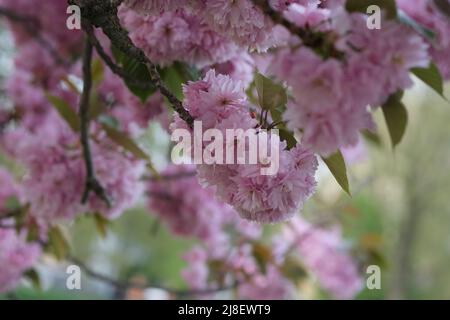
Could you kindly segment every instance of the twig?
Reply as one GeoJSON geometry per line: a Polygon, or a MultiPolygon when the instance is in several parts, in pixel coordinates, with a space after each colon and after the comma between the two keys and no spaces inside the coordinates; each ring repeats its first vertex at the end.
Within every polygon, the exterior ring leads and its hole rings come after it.
{"type": "Polygon", "coordinates": [[[93,47],[89,40],[85,40],[85,47],[83,55],[83,89],[80,101],[79,111],[80,123],[80,129],[81,141],[86,169],[86,178],[85,189],[82,198],[82,203],[86,203],[90,193],[92,191],[100,198],[106,202],[109,207],[110,201],[104,189],[95,176],[94,168],[90,146],[89,139],[89,127],[90,121],[89,117],[90,101],[90,95],[92,87],[92,72],[91,67],[92,61],[93,47]]]}
{"type": "Polygon", "coordinates": [[[285,18],[283,14],[273,9],[270,4],[268,0],[252,0],[254,4],[260,8],[266,16],[267,15],[271,19],[273,23],[278,24],[283,26],[294,35],[298,36],[302,41],[303,45],[316,49],[321,48],[321,52],[322,56],[327,57],[335,57],[339,59],[343,57],[343,53],[338,50],[334,47],[333,43],[329,42],[326,34],[314,32],[314,31],[307,27],[305,28],[301,28],[292,23],[285,18]]]}
{"type": "Polygon", "coordinates": [[[103,60],[113,73],[130,83],[140,88],[145,89],[152,88],[153,84],[140,81],[136,79],[131,76],[122,68],[116,64],[114,62],[104,49],[99,41],[96,36],[93,27],[88,23],[86,23],[85,31],[87,35],[89,40],[96,50],[101,59],[103,60]]]}
{"type": "Polygon", "coordinates": [[[148,59],[143,51],[134,45],[128,35],[128,33],[121,25],[117,15],[118,11],[117,6],[122,2],[118,0],[114,1],[78,0],[69,0],[70,4],[78,5],[81,9],[82,18],[86,19],[94,26],[102,29],[104,33],[110,40],[113,45],[127,55],[133,58],[147,67],[149,72],[152,83],[158,88],[162,95],[166,97],[174,109],[185,122],[192,128],[194,119],[183,106],[181,101],[167,88],[163,82],[155,65],[148,59]]]}
{"type": "Polygon", "coordinates": [[[114,287],[119,289],[124,290],[132,288],[145,289],[151,288],[163,290],[168,292],[177,296],[183,296],[202,295],[216,293],[222,291],[232,290],[240,285],[237,282],[230,285],[216,288],[211,288],[187,290],[177,289],[172,288],[156,284],[135,283],[131,282],[121,281],[93,270],[82,261],[74,257],[69,257],[68,259],[70,262],[75,264],[85,271],[89,276],[93,278],[108,284],[114,287]]]}

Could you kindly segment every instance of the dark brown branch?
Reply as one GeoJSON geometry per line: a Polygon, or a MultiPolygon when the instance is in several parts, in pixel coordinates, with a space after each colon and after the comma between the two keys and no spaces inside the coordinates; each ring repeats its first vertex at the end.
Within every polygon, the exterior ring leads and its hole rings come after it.
{"type": "Polygon", "coordinates": [[[274,24],[278,24],[284,26],[288,31],[294,35],[299,37],[302,41],[303,45],[310,47],[314,49],[319,49],[319,53],[325,58],[330,57],[341,58],[343,57],[343,53],[337,50],[334,46],[333,42],[328,39],[328,34],[320,32],[316,32],[308,27],[304,28],[300,28],[286,19],[283,14],[273,9],[270,4],[268,0],[252,0],[254,4],[262,10],[264,14],[270,18],[274,24]]]}
{"type": "Polygon", "coordinates": [[[89,139],[89,127],[90,121],[89,117],[90,101],[90,97],[92,86],[92,60],[93,48],[89,40],[85,40],[85,47],[83,55],[83,63],[82,67],[83,75],[83,89],[80,101],[79,109],[81,142],[83,150],[83,155],[86,168],[86,178],[85,189],[83,193],[82,200],[83,204],[87,202],[90,192],[92,191],[100,198],[110,205],[110,201],[104,189],[97,179],[95,175],[89,139]]]}
{"type": "Polygon", "coordinates": [[[185,122],[192,128],[194,119],[183,106],[181,101],[167,88],[163,82],[155,65],[148,59],[143,51],[134,45],[128,35],[128,33],[121,25],[117,15],[118,11],[117,5],[122,1],[107,1],[85,0],[69,0],[70,4],[78,5],[81,9],[82,17],[88,21],[94,26],[100,28],[109,39],[113,45],[127,55],[133,58],[139,62],[147,66],[152,82],[167,99],[174,109],[185,122]]]}
{"type": "Polygon", "coordinates": [[[222,291],[232,290],[240,285],[236,283],[231,285],[215,288],[196,289],[192,290],[186,290],[176,289],[156,284],[137,283],[131,282],[122,281],[114,279],[109,276],[103,274],[93,270],[82,261],[74,257],[70,257],[69,260],[72,263],[78,266],[87,273],[86,274],[93,278],[108,284],[112,286],[121,290],[126,290],[131,288],[146,289],[151,288],[163,290],[167,292],[176,296],[185,296],[202,295],[216,293],[222,291]]]}
{"type": "Polygon", "coordinates": [[[152,88],[154,84],[142,82],[134,78],[127,73],[124,69],[117,65],[104,49],[96,36],[92,25],[87,23],[86,26],[85,31],[91,43],[94,47],[100,57],[110,69],[113,73],[130,83],[140,88],[145,89],[152,88]]]}
{"type": "Polygon", "coordinates": [[[22,15],[9,9],[4,7],[0,7],[0,16],[4,16],[13,22],[21,24],[24,28],[26,32],[38,42],[43,48],[49,52],[57,64],[64,65],[68,65],[67,61],[61,57],[51,43],[40,34],[40,28],[39,23],[34,17],[22,15]]]}
{"type": "Polygon", "coordinates": [[[446,0],[434,0],[434,3],[437,8],[445,15],[448,17],[446,18],[450,18],[450,3],[446,0]]]}

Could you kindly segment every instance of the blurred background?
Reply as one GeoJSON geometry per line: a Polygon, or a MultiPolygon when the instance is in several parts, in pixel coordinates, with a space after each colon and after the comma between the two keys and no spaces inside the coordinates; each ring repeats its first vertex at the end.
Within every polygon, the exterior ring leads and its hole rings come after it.
{"type": "MultiPolygon", "coordinates": [[[[331,220],[341,223],[346,238],[358,247],[370,252],[381,268],[382,275],[381,290],[365,290],[358,295],[358,299],[450,299],[450,104],[417,81],[413,89],[403,97],[409,113],[409,122],[405,138],[395,150],[391,148],[385,124],[380,109],[376,112],[379,131],[378,139],[364,139],[359,146],[345,152],[353,197],[344,194],[328,171],[322,166],[318,173],[319,187],[317,193],[307,205],[303,214],[311,221],[331,220]]],[[[179,273],[186,266],[181,255],[196,242],[174,236],[148,212],[143,204],[112,223],[105,237],[100,236],[92,219],[80,218],[71,225],[66,226],[72,248],[72,261],[62,262],[46,257],[38,267],[42,289],[37,289],[26,282],[10,296],[1,298],[36,299],[108,299],[112,298],[149,299],[162,299],[180,297],[180,293],[167,292],[164,288],[182,290],[187,288],[179,273]],[[83,267],[81,290],[66,290],[66,267],[71,264],[77,264],[83,267]],[[124,289],[120,282],[133,282],[143,287],[150,283],[156,289],[124,289]]],[[[142,139],[143,145],[151,152],[158,167],[163,169],[169,149],[169,137],[155,124],[142,139]]],[[[4,100],[3,83],[12,70],[13,47],[11,38],[0,24],[0,103],[8,103],[4,100]]],[[[302,295],[305,299],[328,298],[306,279],[301,285],[302,295]]],[[[218,295],[223,298],[231,297],[227,292],[218,295]]],[[[446,96],[450,98],[450,88],[447,84],[446,96]]],[[[278,225],[266,226],[269,232],[278,225]]]]}

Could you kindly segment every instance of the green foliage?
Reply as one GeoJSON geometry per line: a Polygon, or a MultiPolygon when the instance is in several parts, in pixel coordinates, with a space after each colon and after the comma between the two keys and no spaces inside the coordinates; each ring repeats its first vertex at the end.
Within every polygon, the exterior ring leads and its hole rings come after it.
{"type": "Polygon", "coordinates": [[[128,56],[118,49],[112,46],[112,52],[117,64],[123,68],[123,69],[130,78],[135,80],[140,83],[144,84],[148,84],[148,86],[143,87],[127,79],[124,80],[126,84],[130,91],[136,95],[144,104],[152,94],[156,92],[156,87],[152,83],[150,74],[147,66],[139,62],[133,58],[128,56]]]}
{"type": "Polygon", "coordinates": [[[255,76],[255,82],[256,88],[258,95],[258,100],[260,107],[264,110],[271,110],[286,105],[287,101],[287,94],[285,89],[282,85],[275,82],[261,74],[257,73],[255,76]]]}
{"type": "Polygon", "coordinates": [[[39,274],[36,269],[30,269],[24,274],[25,278],[26,278],[31,281],[31,282],[35,288],[36,289],[40,291],[42,288],[41,282],[39,274]]]}
{"type": "Polygon", "coordinates": [[[381,146],[382,145],[382,141],[380,137],[377,133],[372,132],[368,130],[363,130],[361,133],[364,138],[368,141],[372,143],[377,146],[381,146]]]}
{"type": "Polygon", "coordinates": [[[143,160],[147,161],[147,167],[151,170],[153,174],[158,175],[157,171],[154,167],[152,163],[150,156],[145,152],[129,137],[125,133],[118,130],[104,123],[102,126],[103,129],[111,140],[128,151],[132,154],[137,158],[143,160]]]}
{"type": "Polygon", "coordinates": [[[19,200],[16,196],[13,196],[9,197],[5,200],[3,206],[5,210],[10,212],[13,211],[17,211],[21,209],[21,204],[19,200]]]}
{"type": "Polygon", "coordinates": [[[97,212],[96,211],[93,215],[93,216],[97,230],[102,237],[105,238],[106,238],[109,226],[110,226],[110,221],[104,217],[104,216],[97,212]]]}
{"type": "Polygon", "coordinates": [[[260,243],[255,242],[252,247],[253,251],[253,255],[258,265],[264,274],[266,271],[266,266],[267,268],[268,263],[273,262],[273,258],[271,249],[268,247],[260,243]]]}
{"type": "Polygon", "coordinates": [[[274,124],[279,131],[280,138],[282,141],[286,141],[288,150],[289,149],[293,148],[297,143],[293,133],[288,130],[282,119],[282,115],[286,108],[288,98],[286,90],[282,85],[277,83],[261,74],[257,73],[255,77],[254,85],[256,89],[258,97],[256,102],[257,102],[263,111],[262,114],[265,112],[270,112],[274,124]]]}
{"type": "Polygon", "coordinates": [[[54,255],[58,260],[63,260],[67,256],[70,251],[70,247],[68,239],[66,233],[61,226],[56,225],[51,227],[48,233],[49,241],[48,248],[54,255]]]}
{"type": "Polygon", "coordinates": [[[104,67],[103,63],[101,59],[98,58],[94,60],[92,64],[92,80],[95,86],[96,85],[97,85],[103,81],[104,77],[104,67]]]}
{"type": "Polygon", "coordinates": [[[65,101],[59,97],[49,94],[46,95],[48,99],[58,112],[60,115],[67,123],[73,131],[78,132],[80,129],[80,121],[78,116],[74,109],[65,101]]]}
{"type": "Polygon", "coordinates": [[[445,99],[444,92],[444,82],[441,74],[439,70],[435,64],[432,62],[428,68],[415,68],[411,69],[411,72],[445,99]]]}
{"type": "Polygon", "coordinates": [[[390,135],[392,146],[394,148],[400,143],[405,133],[408,120],[408,116],[407,111],[401,100],[404,92],[399,92],[393,95],[383,104],[382,109],[390,135]]]}
{"type": "Polygon", "coordinates": [[[196,81],[200,78],[200,74],[199,70],[194,67],[188,65],[184,63],[179,62],[175,62],[170,66],[160,69],[160,74],[162,79],[168,88],[179,100],[183,100],[183,93],[182,86],[189,81],[196,81]]]}
{"type": "Polygon", "coordinates": [[[347,194],[351,196],[349,185],[346,166],[344,158],[341,152],[340,151],[326,158],[322,157],[323,161],[327,166],[338,183],[347,194]]]}

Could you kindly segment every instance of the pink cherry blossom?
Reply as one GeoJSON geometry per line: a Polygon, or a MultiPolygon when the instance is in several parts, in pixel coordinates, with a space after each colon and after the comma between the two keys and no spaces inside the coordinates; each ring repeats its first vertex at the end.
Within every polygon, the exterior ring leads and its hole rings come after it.
{"type": "MultiPolygon", "coordinates": [[[[261,165],[198,165],[199,178],[203,185],[214,188],[217,196],[223,201],[232,205],[237,212],[245,219],[263,222],[273,222],[285,220],[289,218],[302,207],[303,202],[312,195],[315,185],[314,175],[317,165],[314,155],[308,149],[298,146],[290,151],[284,150],[280,152],[280,170],[273,176],[261,176],[260,171],[261,165]]],[[[192,83],[185,87],[185,106],[197,120],[201,120],[205,129],[214,127],[224,131],[228,128],[236,128],[247,129],[255,127],[255,121],[250,115],[242,85],[223,75],[215,75],[215,71],[209,71],[203,80],[192,83]]],[[[172,128],[185,127],[179,120],[175,120],[172,128]]]]}
{"type": "Polygon", "coordinates": [[[26,233],[17,234],[15,228],[0,228],[0,292],[6,292],[15,288],[22,277],[23,273],[32,267],[37,261],[41,253],[41,249],[39,245],[35,243],[25,243],[26,233]]]}
{"type": "Polygon", "coordinates": [[[354,297],[362,288],[362,280],[358,272],[358,267],[346,250],[343,242],[341,236],[339,229],[329,230],[319,228],[311,224],[300,218],[296,217],[284,229],[284,233],[281,238],[275,239],[278,244],[278,254],[282,255],[292,249],[297,252],[298,256],[322,287],[328,291],[335,297],[339,299],[349,299],[354,297]]]}
{"type": "Polygon", "coordinates": [[[175,11],[164,11],[156,16],[144,16],[130,10],[121,6],[120,15],[123,23],[130,33],[131,38],[137,46],[143,49],[146,54],[153,62],[164,65],[168,65],[175,61],[182,61],[202,67],[209,64],[223,62],[233,57],[237,51],[237,46],[225,37],[216,33],[195,14],[183,9],[179,9],[175,11]]]}

